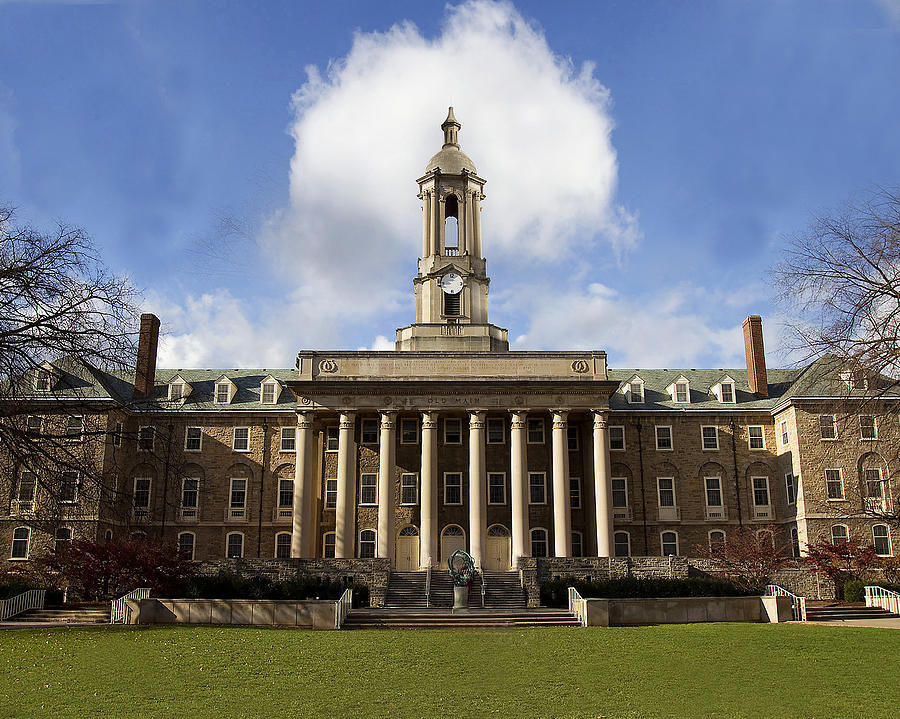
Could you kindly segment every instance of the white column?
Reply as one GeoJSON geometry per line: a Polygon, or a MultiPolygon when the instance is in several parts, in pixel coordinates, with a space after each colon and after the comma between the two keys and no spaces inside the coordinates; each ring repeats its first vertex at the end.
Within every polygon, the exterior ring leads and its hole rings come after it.
{"type": "Polygon", "coordinates": [[[291,557],[310,557],[310,550],[312,526],[308,526],[312,514],[310,510],[314,497],[311,467],[312,463],[312,428],[313,424],[310,413],[298,412],[295,446],[295,472],[293,490],[291,557]]]}
{"type": "Polygon", "coordinates": [[[423,241],[422,258],[425,259],[431,255],[431,229],[432,225],[431,216],[431,196],[429,192],[425,191],[422,196],[423,200],[423,241]]]}
{"type": "Polygon", "coordinates": [[[420,567],[437,565],[437,412],[427,411],[422,413],[421,452],[420,491],[420,567]]]}
{"type": "Polygon", "coordinates": [[[571,517],[568,460],[567,421],[567,411],[554,410],[552,428],[552,477],[553,499],[554,533],[554,557],[571,557],[571,517]]]}
{"type": "Polygon", "coordinates": [[[528,490],[526,439],[526,425],[527,413],[523,411],[512,411],[510,427],[510,452],[511,462],[510,471],[512,562],[512,569],[518,568],[518,558],[530,556],[529,521],[528,514],[528,490]]]}
{"type": "Polygon", "coordinates": [[[340,414],[337,474],[336,522],[335,558],[346,558],[354,556],[355,538],[356,489],[355,470],[356,445],[354,431],[355,412],[344,412],[340,414]]]}
{"type": "Polygon", "coordinates": [[[476,190],[474,197],[474,209],[473,216],[474,238],[474,252],[475,256],[481,258],[483,254],[481,228],[481,218],[480,195],[480,191],[476,190]]]}
{"type": "Polygon", "coordinates": [[[395,545],[394,538],[394,482],[396,449],[395,444],[395,423],[396,411],[381,411],[378,489],[378,523],[376,557],[393,559],[395,545]]]}
{"type": "Polygon", "coordinates": [[[486,521],[486,481],[484,425],[485,417],[485,411],[470,411],[469,434],[469,537],[470,553],[474,560],[476,567],[481,568],[485,549],[486,521]]]}
{"type": "Polygon", "coordinates": [[[613,546],[612,491],[611,485],[607,414],[601,411],[594,411],[593,430],[593,455],[594,489],[596,515],[597,553],[599,557],[610,557],[613,553],[613,546]]]}

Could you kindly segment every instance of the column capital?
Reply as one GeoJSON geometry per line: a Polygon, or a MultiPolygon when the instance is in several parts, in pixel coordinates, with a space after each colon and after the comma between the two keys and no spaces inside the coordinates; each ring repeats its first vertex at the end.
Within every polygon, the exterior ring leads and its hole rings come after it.
{"type": "Polygon", "coordinates": [[[380,428],[387,429],[394,429],[397,414],[397,410],[379,410],[381,421],[380,428]]]}
{"type": "Polygon", "coordinates": [[[312,430],[314,423],[313,412],[297,411],[297,428],[303,430],[312,430]]]}
{"type": "Polygon", "coordinates": [[[606,429],[608,422],[608,412],[605,410],[598,410],[596,409],[591,411],[593,415],[593,426],[598,429],[606,429]]]}
{"type": "Polygon", "coordinates": [[[421,412],[422,424],[422,429],[435,429],[437,426],[438,411],[434,410],[424,410],[421,412]]]}
{"type": "Polygon", "coordinates": [[[567,418],[569,411],[568,409],[552,409],[551,412],[553,416],[552,423],[554,429],[563,429],[567,427],[567,418]]]}
{"type": "Polygon", "coordinates": [[[484,426],[486,411],[482,410],[468,410],[469,416],[469,423],[470,429],[482,429],[484,426]]]}
{"type": "Polygon", "coordinates": [[[353,429],[355,425],[355,421],[356,413],[355,411],[340,412],[339,429],[353,429]]]}

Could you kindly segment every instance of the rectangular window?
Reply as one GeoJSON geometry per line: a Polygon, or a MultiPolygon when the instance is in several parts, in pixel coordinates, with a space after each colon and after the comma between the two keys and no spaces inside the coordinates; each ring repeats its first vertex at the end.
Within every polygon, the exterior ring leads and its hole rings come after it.
{"type": "Polygon", "coordinates": [[[31,529],[27,527],[19,527],[14,529],[10,557],[10,559],[28,559],[31,529]]]}
{"type": "Polygon", "coordinates": [[[672,434],[672,430],[671,426],[655,426],[656,434],[656,450],[673,450],[672,434]]]}
{"type": "Polygon", "coordinates": [[[499,505],[506,504],[506,494],[505,473],[494,473],[492,472],[487,474],[488,486],[488,504],[492,504],[499,505]]]}
{"type": "Polygon", "coordinates": [[[291,452],[296,450],[296,427],[290,426],[281,428],[280,451],[285,452],[291,452]]]}
{"type": "Polygon", "coordinates": [[[231,481],[229,506],[232,510],[245,508],[246,504],[247,488],[247,480],[243,478],[232,478],[231,481]]]}
{"type": "Polygon", "coordinates": [[[819,423],[820,439],[825,440],[832,440],[837,438],[836,425],[834,415],[819,415],[818,419],[819,423]]]}
{"type": "Polygon", "coordinates": [[[285,508],[292,507],[293,503],[293,497],[294,479],[282,478],[279,482],[278,507],[285,508]]]}
{"type": "Polygon", "coordinates": [[[336,426],[330,426],[326,428],[326,443],[325,452],[337,452],[339,445],[339,428],[336,426]]]}
{"type": "Polygon", "coordinates": [[[117,422],[112,436],[112,444],[116,447],[120,447],[122,443],[123,428],[123,424],[121,422],[117,422]]]}
{"type": "Polygon", "coordinates": [[[873,440],[877,438],[876,421],[874,416],[866,416],[860,415],[859,418],[860,434],[860,438],[864,440],[873,440]]]}
{"type": "Polygon", "coordinates": [[[51,374],[49,370],[43,369],[36,369],[34,377],[34,390],[42,392],[48,392],[51,388],[51,374]]]}
{"type": "Polygon", "coordinates": [[[891,556],[891,551],[889,533],[887,525],[876,525],[872,527],[873,540],[873,544],[875,548],[876,555],[881,556],[891,556]]]}
{"type": "Polygon", "coordinates": [[[629,536],[627,532],[616,532],[614,535],[614,555],[617,557],[625,557],[629,556],[629,536]]]}
{"type": "Polygon", "coordinates": [[[543,444],[545,441],[544,426],[544,419],[527,419],[527,444],[543,444]]]}
{"type": "Polygon", "coordinates": [[[629,384],[628,397],[628,403],[644,403],[644,388],[642,382],[633,382],[629,384]]]}
{"type": "Polygon", "coordinates": [[[769,501],[768,478],[764,477],[754,477],[752,480],[754,504],[757,507],[765,507],[769,505],[769,501]]]}
{"type": "Polygon", "coordinates": [[[361,423],[361,444],[378,444],[378,421],[374,419],[363,419],[361,423]]]}
{"type": "Polygon", "coordinates": [[[765,448],[763,426],[748,426],[748,432],[749,448],[752,450],[761,450],[765,448]]]}
{"type": "Polygon", "coordinates": [[[783,445],[787,445],[789,442],[788,421],[782,421],[780,424],[781,436],[781,440],[783,445]]]}
{"type": "Polygon", "coordinates": [[[31,415],[27,417],[26,426],[26,434],[30,437],[37,437],[41,435],[42,421],[42,417],[40,416],[31,415]]]}
{"type": "Polygon", "coordinates": [[[228,404],[230,399],[230,385],[226,383],[216,384],[215,403],[222,404],[228,404]]]}
{"type": "Polygon", "coordinates": [[[137,509],[148,509],[150,505],[151,483],[151,478],[135,478],[134,487],[134,507],[137,509]]]}
{"type": "Polygon", "coordinates": [[[202,450],[202,429],[199,427],[186,427],[185,444],[185,451],[198,452],[202,450]]]}
{"type": "Polygon", "coordinates": [[[400,480],[401,492],[400,501],[401,505],[414,505],[418,504],[418,475],[414,473],[402,473],[400,480]]]}
{"type": "Polygon", "coordinates": [[[622,451],[626,449],[625,438],[625,426],[609,426],[609,443],[611,451],[622,451]]]}
{"type": "Polygon", "coordinates": [[[32,472],[22,472],[19,479],[16,498],[18,502],[34,502],[35,498],[37,482],[36,474],[32,472]]]}
{"type": "Polygon", "coordinates": [[[501,418],[487,418],[487,444],[501,444],[505,442],[505,421],[501,418]]]}
{"type": "Polygon", "coordinates": [[[336,508],[337,490],[337,479],[335,478],[325,480],[325,508],[336,508]]]}
{"type": "Polygon", "coordinates": [[[721,477],[719,477],[705,477],[706,503],[708,507],[722,507],[721,477]]]}
{"type": "Polygon", "coordinates": [[[236,451],[245,452],[249,451],[250,445],[250,427],[235,427],[233,431],[233,450],[236,451]]]}
{"type": "Polygon", "coordinates": [[[579,448],[579,427],[570,425],[567,428],[567,445],[569,451],[577,451],[579,448]]]}
{"type": "Polygon", "coordinates": [[[335,558],[335,552],[336,536],[334,532],[329,532],[324,535],[323,540],[323,558],[335,558]]]}
{"type": "Polygon", "coordinates": [[[529,472],[529,504],[546,504],[546,489],[545,474],[542,472],[529,472]]]}
{"type": "Polygon", "coordinates": [[[827,499],[832,500],[844,500],[844,495],[842,477],[842,473],[840,469],[825,469],[825,476],[827,499]]]}
{"type": "Polygon", "coordinates": [[[70,416],[67,421],[66,434],[66,439],[69,441],[81,441],[83,438],[83,417],[79,416],[70,416]]]}
{"type": "Polygon", "coordinates": [[[703,450],[719,450],[718,439],[718,430],[717,426],[701,426],[702,440],[702,446],[703,450]]]}
{"type": "Polygon", "coordinates": [[[676,506],[675,501],[674,482],[674,478],[661,478],[663,477],[657,479],[658,485],[658,491],[659,507],[672,507],[676,506]]]}
{"type": "Polygon", "coordinates": [[[458,505],[462,504],[462,473],[444,473],[444,505],[458,505]]]}
{"type": "Polygon", "coordinates": [[[628,506],[627,495],[627,484],[625,478],[611,478],[612,492],[612,507],[624,508],[628,506]]]}
{"type": "Polygon", "coordinates": [[[418,444],[418,419],[401,419],[401,444],[418,444]]]}
{"type": "Polygon", "coordinates": [[[73,503],[77,500],[78,484],[78,472],[72,471],[64,471],[62,475],[59,494],[59,501],[65,503],[73,503]]]}
{"type": "Polygon", "coordinates": [[[581,508],[581,480],[577,477],[570,477],[569,481],[570,487],[570,508],[577,509],[581,508]]]}
{"type": "Polygon", "coordinates": [[[154,449],[155,435],[155,428],[151,426],[144,426],[139,428],[138,437],[138,450],[141,451],[150,452],[154,449]]]}
{"type": "Polygon", "coordinates": [[[226,555],[229,558],[241,558],[243,555],[243,535],[236,533],[232,533],[227,536],[226,555]]]}
{"type": "Polygon", "coordinates": [[[272,382],[263,384],[262,389],[262,403],[267,404],[275,404],[276,386],[272,382]]]}
{"type": "Polygon", "coordinates": [[[785,474],[785,483],[787,504],[792,505],[796,503],[796,491],[794,477],[792,473],[785,474]]]}
{"type": "Polygon", "coordinates": [[[689,400],[689,393],[688,384],[685,382],[677,382],[675,386],[675,402],[680,403],[687,403],[689,400]]]}
{"type": "Polygon", "coordinates": [[[183,481],[181,505],[183,509],[196,509],[198,505],[198,499],[199,479],[195,478],[185,478],[183,481]]]}
{"type": "Polygon", "coordinates": [[[377,474],[373,473],[365,473],[360,475],[360,484],[359,503],[362,505],[373,505],[377,504],[377,474]]]}
{"type": "Polygon", "coordinates": [[[864,477],[866,484],[867,497],[871,499],[883,499],[883,485],[881,471],[880,469],[864,469],[864,477]]]}
{"type": "Polygon", "coordinates": [[[723,403],[734,403],[734,385],[726,382],[721,385],[721,395],[723,403]]]}
{"type": "Polygon", "coordinates": [[[180,400],[183,398],[184,388],[184,383],[173,383],[169,385],[169,400],[174,401],[180,400]]]}
{"type": "Polygon", "coordinates": [[[460,419],[456,418],[449,418],[444,420],[444,444],[461,444],[462,438],[462,423],[460,419]]]}
{"type": "Polygon", "coordinates": [[[581,532],[576,531],[571,534],[572,557],[583,557],[583,545],[581,532]]]}

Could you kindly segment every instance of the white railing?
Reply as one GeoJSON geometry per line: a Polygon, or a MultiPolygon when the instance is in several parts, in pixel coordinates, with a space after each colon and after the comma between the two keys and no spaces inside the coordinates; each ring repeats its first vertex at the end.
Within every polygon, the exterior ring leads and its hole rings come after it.
{"type": "Polygon", "coordinates": [[[19,516],[33,514],[34,512],[34,501],[28,501],[12,500],[10,508],[10,515],[15,515],[19,516]]]}
{"type": "Polygon", "coordinates": [[[127,623],[127,614],[128,610],[126,600],[131,599],[145,599],[150,596],[151,588],[137,588],[126,594],[118,598],[111,601],[110,624],[123,623],[127,623]]]}
{"type": "Polygon", "coordinates": [[[865,586],[865,603],[867,607],[880,607],[891,613],[900,614],[900,593],[895,592],[878,586],[865,586]]]}
{"type": "Polygon", "coordinates": [[[792,602],[792,617],[794,621],[807,621],[806,608],[806,598],[795,595],[779,585],[770,584],[766,586],[765,596],[785,596],[791,598],[792,602]]]}
{"type": "Polygon", "coordinates": [[[444,256],[459,256],[459,247],[444,247],[444,256]]]}
{"type": "Polygon", "coordinates": [[[229,507],[224,510],[224,518],[226,522],[235,522],[242,523],[247,521],[247,511],[246,507],[229,507]]]}
{"type": "Polygon", "coordinates": [[[184,507],[184,506],[180,508],[180,516],[181,520],[186,521],[193,522],[197,521],[198,515],[198,507],[184,507]]]}
{"type": "Polygon", "coordinates": [[[586,603],[584,599],[574,587],[568,587],[568,611],[574,615],[582,627],[587,627],[587,612],[586,603]]]}
{"type": "Polygon", "coordinates": [[[753,505],[753,519],[760,520],[769,520],[773,519],[772,505],[753,505]]]}
{"type": "Polygon", "coordinates": [[[626,507],[613,507],[612,511],[613,513],[613,521],[624,521],[628,522],[632,521],[632,511],[630,506],[626,507]]]}
{"type": "Polygon", "coordinates": [[[481,589],[481,605],[483,609],[485,607],[486,585],[486,579],[485,575],[483,571],[480,572],[482,582],[481,589]]]}
{"type": "Polygon", "coordinates": [[[293,516],[293,506],[279,506],[274,508],[273,513],[273,521],[277,523],[291,523],[293,516]]]}
{"type": "Polygon", "coordinates": [[[705,520],[710,521],[719,520],[719,521],[727,519],[727,509],[723,506],[706,506],[705,511],[705,520]]]}
{"type": "Polygon", "coordinates": [[[426,570],[425,592],[426,608],[430,607],[430,594],[431,588],[432,568],[430,560],[426,570]]]}
{"type": "Polygon", "coordinates": [[[32,609],[43,609],[45,601],[45,590],[29,590],[5,600],[0,601],[0,621],[4,620],[32,609]]]}
{"type": "Polygon", "coordinates": [[[340,599],[336,601],[335,624],[335,629],[340,629],[346,618],[352,608],[352,589],[347,588],[340,599]]]}

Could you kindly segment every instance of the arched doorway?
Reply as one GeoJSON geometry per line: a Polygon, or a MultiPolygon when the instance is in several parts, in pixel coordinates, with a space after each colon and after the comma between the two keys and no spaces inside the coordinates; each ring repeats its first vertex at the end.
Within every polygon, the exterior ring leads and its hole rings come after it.
{"type": "Polygon", "coordinates": [[[419,530],[414,526],[410,525],[401,529],[398,535],[396,545],[396,567],[397,571],[416,571],[419,567],[419,530]]]}
{"type": "Polygon", "coordinates": [[[466,541],[464,529],[457,525],[448,525],[443,530],[441,536],[441,567],[447,567],[447,561],[454,551],[461,550],[466,551],[466,541]]]}
{"type": "Polygon", "coordinates": [[[488,571],[510,571],[510,557],[511,543],[509,531],[503,525],[493,525],[488,529],[487,536],[486,556],[484,558],[484,569],[488,571]]]}

